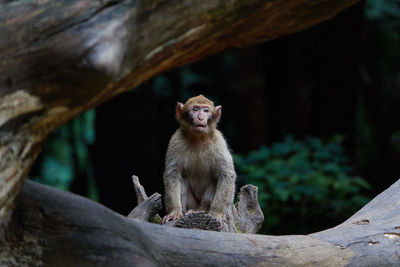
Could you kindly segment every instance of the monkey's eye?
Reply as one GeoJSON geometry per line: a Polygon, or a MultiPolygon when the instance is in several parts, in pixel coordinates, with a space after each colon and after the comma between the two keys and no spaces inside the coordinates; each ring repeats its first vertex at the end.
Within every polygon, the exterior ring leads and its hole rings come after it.
{"type": "Polygon", "coordinates": [[[209,109],[208,108],[204,108],[203,111],[207,113],[208,111],[209,113],[209,109]]]}
{"type": "Polygon", "coordinates": [[[199,108],[197,107],[193,107],[192,110],[193,111],[195,112],[199,111],[199,108]]]}

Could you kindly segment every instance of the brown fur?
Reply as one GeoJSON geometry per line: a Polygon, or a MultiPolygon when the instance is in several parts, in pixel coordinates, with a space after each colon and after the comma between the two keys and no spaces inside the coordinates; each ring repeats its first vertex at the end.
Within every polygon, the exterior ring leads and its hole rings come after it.
{"type": "Polygon", "coordinates": [[[233,200],[236,176],[232,158],[225,140],[220,131],[216,129],[221,113],[221,106],[214,107],[214,103],[201,95],[188,99],[184,105],[180,103],[177,104],[177,118],[181,126],[171,138],[166,155],[165,171],[163,176],[165,189],[165,201],[167,214],[164,218],[164,223],[169,220],[177,219],[188,212],[203,210],[220,220],[223,218],[226,208],[233,200]],[[196,131],[193,124],[196,119],[190,114],[190,110],[197,105],[205,105],[210,108],[210,112],[206,114],[207,126],[201,131],[196,131]]]}

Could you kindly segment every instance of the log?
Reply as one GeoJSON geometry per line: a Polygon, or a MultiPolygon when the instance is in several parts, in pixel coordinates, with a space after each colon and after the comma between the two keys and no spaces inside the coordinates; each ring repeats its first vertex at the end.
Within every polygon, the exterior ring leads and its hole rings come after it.
{"type": "Polygon", "coordinates": [[[162,207],[162,202],[160,193],[155,193],[149,198],[146,193],[144,187],[139,183],[139,178],[133,174],[132,179],[135,190],[138,205],[127,215],[128,218],[135,219],[141,221],[146,221],[151,222],[160,223],[162,219],[157,212],[161,211],[162,207]]]}
{"type": "Polygon", "coordinates": [[[258,188],[253,185],[245,185],[240,190],[237,205],[238,209],[231,203],[227,208],[224,219],[221,223],[216,219],[203,211],[195,212],[187,214],[181,219],[169,222],[165,225],[182,228],[193,229],[199,229],[213,231],[218,231],[236,233],[257,233],[262,227],[264,220],[264,215],[258,202],[258,188]]]}
{"type": "MultiPolygon", "coordinates": [[[[181,228],[192,229],[197,229],[214,231],[250,233],[257,233],[261,228],[264,220],[264,216],[258,201],[258,188],[253,185],[246,185],[241,188],[239,193],[238,210],[235,207],[232,202],[229,206],[226,211],[225,217],[221,223],[216,219],[203,211],[187,213],[182,218],[168,222],[164,225],[181,228]]],[[[156,213],[161,211],[161,195],[157,193],[148,198],[144,188],[140,183],[138,177],[133,174],[132,178],[135,189],[137,200],[139,204],[131,211],[127,217],[143,221],[149,221],[161,223],[161,217],[156,213]]]]}
{"type": "Polygon", "coordinates": [[[144,187],[140,184],[139,179],[137,176],[133,175],[132,178],[133,183],[135,190],[138,205],[142,203],[144,201],[148,199],[147,193],[145,191],[144,187]]]}
{"type": "Polygon", "coordinates": [[[238,230],[242,233],[251,233],[255,234],[261,229],[264,221],[264,215],[259,205],[258,198],[258,188],[253,185],[244,185],[240,190],[239,194],[238,209],[237,207],[239,217],[239,221],[237,222],[238,226],[238,230]]]}
{"type": "Polygon", "coordinates": [[[264,235],[223,233],[207,231],[182,229],[132,220],[120,215],[105,207],[88,199],[29,181],[26,182],[15,202],[16,206],[4,238],[0,240],[0,266],[173,266],[337,266],[400,266],[400,180],[374,199],[345,222],[333,228],[308,235],[272,236],[264,235]]]}
{"type": "Polygon", "coordinates": [[[41,142],[51,131],[80,113],[98,105],[114,96],[137,86],[160,72],[198,60],[232,46],[242,46],[264,42],[280,36],[302,30],[330,18],[360,0],[320,0],[316,1],[290,0],[267,1],[263,0],[207,0],[203,1],[187,0],[166,1],[162,0],[109,0],[95,1],[89,0],[17,1],[0,0],[0,188],[0,225],[4,225],[10,217],[14,199],[18,193],[31,166],[40,150],[41,142]]]}
{"type": "Polygon", "coordinates": [[[138,220],[143,221],[151,221],[153,217],[157,215],[157,214],[162,208],[161,194],[155,193],[154,194],[142,202],[131,211],[127,216],[129,218],[138,220]]]}

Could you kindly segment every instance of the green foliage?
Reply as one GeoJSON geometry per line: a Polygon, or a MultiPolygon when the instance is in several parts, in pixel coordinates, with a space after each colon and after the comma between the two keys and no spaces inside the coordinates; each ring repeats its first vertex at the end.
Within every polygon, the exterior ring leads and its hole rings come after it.
{"type": "Polygon", "coordinates": [[[87,196],[95,200],[99,199],[94,181],[93,170],[89,155],[89,145],[93,144],[95,140],[95,130],[94,126],[95,118],[95,110],[91,110],[72,120],[58,129],[47,138],[43,145],[43,150],[40,157],[35,164],[29,178],[39,182],[45,184],[64,190],[70,190],[71,185],[76,177],[79,176],[88,179],[88,189],[87,196]]]}
{"type": "Polygon", "coordinates": [[[333,225],[346,218],[366,203],[368,199],[361,194],[363,190],[369,189],[368,183],[362,178],[355,176],[350,176],[351,170],[341,144],[343,137],[336,134],[326,143],[317,138],[307,138],[303,141],[297,141],[291,136],[287,136],[283,142],[278,142],[269,147],[265,146],[244,156],[234,155],[236,165],[241,182],[253,184],[259,188],[259,202],[263,210],[265,217],[263,232],[283,234],[294,233],[306,233],[321,229],[317,228],[326,223],[333,225]]]}
{"type": "Polygon", "coordinates": [[[173,96],[173,91],[172,86],[169,79],[165,76],[165,75],[161,74],[153,78],[153,82],[151,88],[156,96],[157,96],[161,98],[169,97],[173,96]]]}
{"type": "Polygon", "coordinates": [[[35,164],[32,179],[41,183],[55,187],[64,190],[68,190],[74,176],[74,172],[72,167],[72,153],[69,141],[70,133],[68,127],[61,127],[52,134],[51,134],[43,145],[42,155],[35,164]],[[35,169],[39,169],[36,172],[35,169]]]}
{"type": "Polygon", "coordinates": [[[151,218],[150,221],[150,222],[161,225],[162,223],[162,218],[157,214],[151,218]]]}
{"type": "Polygon", "coordinates": [[[400,0],[367,0],[365,12],[366,18],[370,21],[372,26],[377,28],[379,41],[382,47],[382,66],[385,77],[385,81],[389,87],[393,86],[397,88],[397,83],[396,74],[398,73],[400,54],[400,36],[399,32],[400,24],[400,0]]]}
{"type": "Polygon", "coordinates": [[[400,17],[400,1],[398,0],[384,0],[386,1],[378,0],[367,0],[366,2],[366,6],[365,13],[366,17],[370,19],[384,19],[400,17]]]}

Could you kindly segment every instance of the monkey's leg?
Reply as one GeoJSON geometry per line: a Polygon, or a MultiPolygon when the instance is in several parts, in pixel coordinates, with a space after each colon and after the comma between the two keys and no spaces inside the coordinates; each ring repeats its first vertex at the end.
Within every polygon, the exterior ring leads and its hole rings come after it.
{"type": "Polygon", "coordinates": [[[184,188],[185,192],[185,194],[182,194],[182,200],[183,210],[184,214],[187,214],[195,212],[199,210],[199,204],[200,201],[197,199],[192,190],[188,184],[186,184],[184,188]]]}
{"type": "Polygon", "coordinates": [[[227,171],[222,171],[219,177],[216,188],[213,200],[211,202],[209,214],[216,218],[222,219],[225,213],[227,207],[229,203],[233,202],[236,176],[235,172],[232,169],[227,171]]]}
{"type": "Polygon", "coordinates": [[[213,200],[215,193],[216,189],[216,185],[215,183],[211,183],[205,191],[201,200],[199,209],[205,211],[205,212],[209,212],[211,204],[213,200]]]}
{"type": "Polygon", "coordinates": [[[163,219],[163,224],[171,220],[175,220],[181,218],[183,215],[182,210],[181,197],[183,188],[181,175],[177,170],[171,169],[164,173],[165,196],[165,200],[167,215],[163,219]]]}

